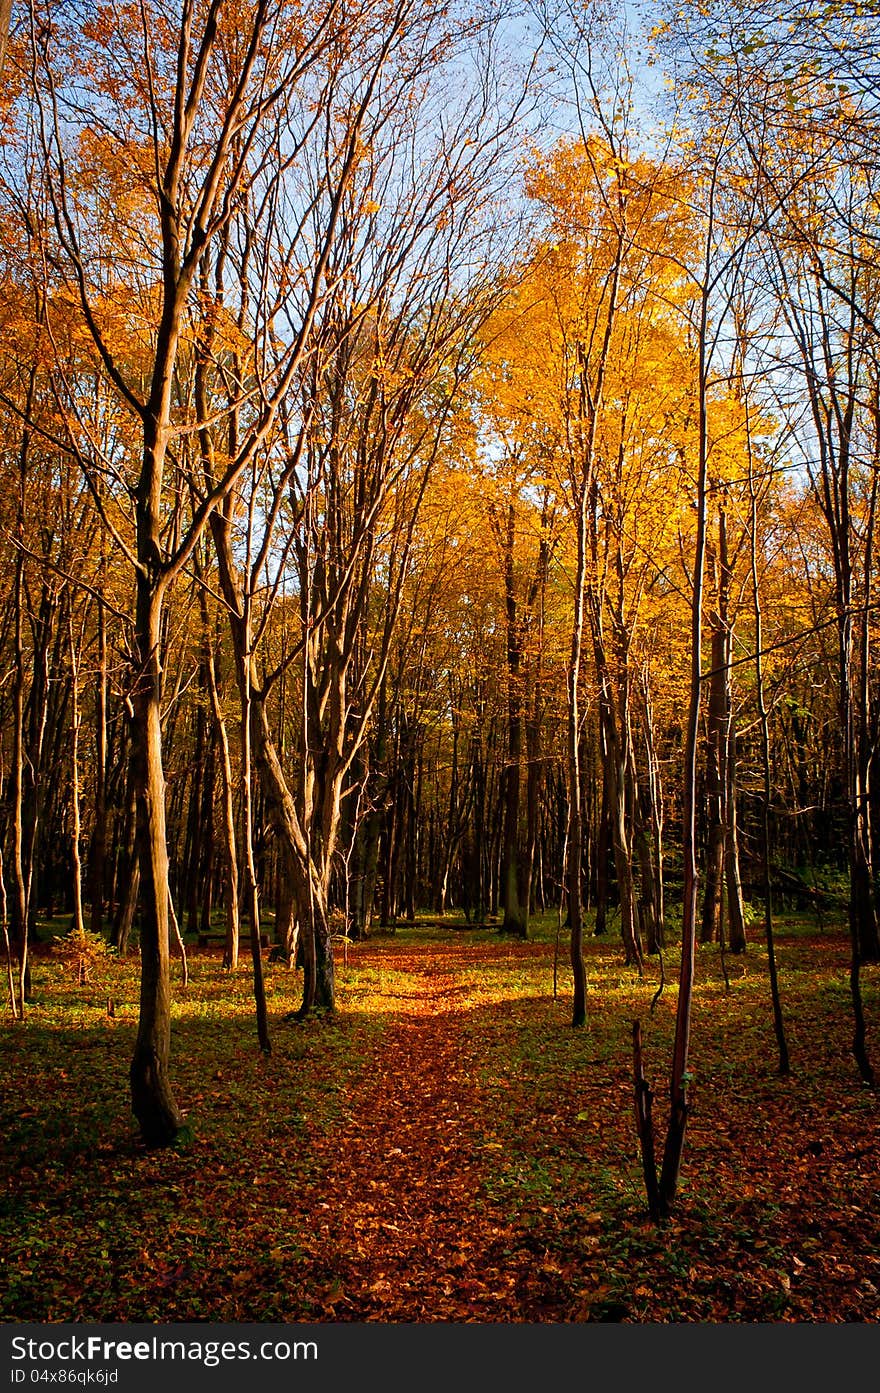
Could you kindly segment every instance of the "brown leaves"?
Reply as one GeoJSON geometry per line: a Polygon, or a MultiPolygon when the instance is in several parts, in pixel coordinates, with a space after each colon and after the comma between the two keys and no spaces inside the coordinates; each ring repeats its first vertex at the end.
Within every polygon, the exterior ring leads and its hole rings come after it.
{"type": "MultiPolygon", "coordinates": [[[[880,1210],[875,1187],[877,1099],[861,1088],[849,1064],[845,1021],[824,985],[840,974],[844,951],[783,937],[780,952],[799,1048],[811,1063],[783,1084],[761,1060],[769,1026],[761,956],[749,954],[735,991],[728,995],[702,959],[693,1053],[700,1097],[689,1135],[681,1203],[673,1222],[658,1231],[645,1217],[630,1100],[628,1022],[652,986],[621,974],[616,945],[590,944],[590,1016],[585,1033],[570,1031],[566,1008],[550,996],[552,945],[405,939],[352,948],[339,1020],[279,1031],[276,1053],[266,1066],[245,1041],[249,991],[205,957],[175,1021],[181,1101],[190,1109],[197,1137],[189,1151],[159,1156],[105,1141],[131,1131],[118,1071],[133,1027],[134,968],[115,967],[119,1051],[109,1052],[96,1007],[87,1016],[76,980],[49,958],[40,967],[45,1026],[9,1034],[14,1076],[34,1081],[28,1100],[9,1096],[3,1121],[20,1161],[8,1210],[0,1219],[3,1318],[452,1321],[867,1320],[880,1318],[880,1210]],[[221,989],[229,1014],[216,1010],[221,989]]],[[[658,1070],[668,1051],[671,1014],[661,1007],[650,1026],[649,1067],[658,1070]]],[[[283,1016],[297,983],[281,972],[270,984],[273,1010],[283,1016]]]]}

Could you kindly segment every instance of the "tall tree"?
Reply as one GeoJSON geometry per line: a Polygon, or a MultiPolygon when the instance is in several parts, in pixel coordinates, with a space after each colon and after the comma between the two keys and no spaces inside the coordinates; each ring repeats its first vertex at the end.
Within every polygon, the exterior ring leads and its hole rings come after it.
{"type": "Polygon", "coordinates": [[[270,218],[281,175],[327,109],[334,76],[319,73],[331,38],[343,19],[333,1],[306,9],[257,3],[244,25],[240,10],[219,0],[183,0],[179,10],[163,2],[90,17],[38,5],[33,7],[33,91],[53,226],[46,246],[60,293],[77,304],[82,326],[128,420],[128,458],[95,454],[96,436],[83,416],[66,363],[57,364],[70,438],[106,528],[131,567],[134,584],[130,702],[133,789],[137,808],[141,909],[141,990],[139,1024],[130,1073],[133,1108],[147,1145],[167,1145],[181,1128],[170,1081],[169,889],[162,740],[163,608],[174,581],[189,561],[215,508],[226,498],[272,428],[279,400],[298,369],[323,284],[331,226],[324,229],[324,249],[297,274],[294,254],[286,256],[283,281],[272,280],[273,267],[262,268],[263,297],[252,308],[257,343],[282,309],[293,281],[304,290],[304,311],[297,328],[257,385],[241,386],[250,408],[250,428],[200,497],[186,526],[176,502],[176,441],[192,427],[180,387],[199,290],[199,270],[213,243],[257,209],[270,218]],[[102,158],[126,196],[117,202],[112,254],[108,255],[106,214],[91,172],[102,158]],[[110,306],[123,304],[130,334],[138,343],[137,362],[128,354],[110,306]],[[119,502],[111,510],[98,482],[113,486],[119,502]]]}
{"type": "MultiPolygon", "coordinates": [[[[389,23],[378,27],[344,83],[348,137],[336,155],[328,145],[323,164],[337,157],[341,171],[333,211],[335,237],[327,272],[331,289],[316,320],[310,362],[286,400],[282,433],[252,479],[250,508],[257,506],[256,486],[270,499],[263,526],[243,567],[235,558],[232,505],[215,513],[212,527],[242,690],[250,692],[255,759],[268,809],[294,888],[306,967],[302,1010],[333,1007],[335,998],[329,918],[331,880],[340,846],[341,802],[385,685],[421,500],[452,419],[475,328],[488,311],[494,288],[495,256],[515,228],[500,228],[487,217],[505,168],[499,157],[516,122],[520,93],[499,105],[491,50],[482,54],[483,23],[454,34],[448,12],[401,2],[389,23]],[[273,685],[294,660],[299,665],[300,747],[296,779],[287,778],[270,726],[266,699],[273,685]],[[258,648],[286,569],[300,609],[300,631],[282,664],[260,666],[258,648]],[[477,64],[477,86],[451,101],[451,68],[466,52],[477,64]],[[246,617],[257,589],[269,597],[249,636],[246,617]],[[436,120],[441,102],[456,118],[436,120]]],[[[352,59],[347,44],[338,58],[347,73],[352,59]]]]}

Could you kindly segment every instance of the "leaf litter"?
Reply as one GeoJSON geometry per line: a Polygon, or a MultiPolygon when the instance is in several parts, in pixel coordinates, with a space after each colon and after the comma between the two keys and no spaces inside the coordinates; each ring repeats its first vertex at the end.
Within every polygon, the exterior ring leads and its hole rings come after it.
{"type": "MultiPolygon", "coordinates": [[[[655,1321],[875,1321],[880,1318],[880,1199],[877,1188],[877,1097],[860,1084],[848,1055],[844,941],[801,934],[780,937],[780,957],[795,1075],[776,1077],[761,955],[752,949],[725,992],[715,955],[701,953],[693,1043],[693,1102],[679,1203],[672,1222],[658,1231],[645,1216],[633,1119],[628,1037],[632,1017],[643,1020],[658,1127],[662,1122],[675,993],[647,1015],[654,984],[623,973],[614,944],[590,943],[588,1026],[571,1030],[565,988],[552,1000],[550,944],[505,942],[496,935],[415,932],[350,947],[335,1018],[284,1024],[299,989],[295,974],[273,967],[266,978],[275,1048],[269,1061],[256,1052],[246,976],[230,980],[211,951],[192,955],[193,982],[175,1003],[173,1074],[193,1138],[171,1153],[145,1153],[133,1135],[124,1082],[136,1018],[137,983],[133,963],[113,965],[116,1014],[110,1021],[87,988],[47,959],[35,963],[38,1003],[24,1028],[4,1025],[2,1107],[10,1186],[0,1206],[0,1315],[4,1320],[655,1321]]],[[[877,1019],[877,984],[866,974],[866,1005],[877,1019]]]]}

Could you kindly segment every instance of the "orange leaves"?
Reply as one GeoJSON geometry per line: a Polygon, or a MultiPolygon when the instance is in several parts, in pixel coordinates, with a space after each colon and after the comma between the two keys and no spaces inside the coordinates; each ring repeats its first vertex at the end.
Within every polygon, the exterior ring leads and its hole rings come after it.
{"type": "Polygon", "coordinates": [[[574,544],[574,480],[589,477],[594,481],[591,580],[601,607],[613,581],[616,631],[633,636],[640,625],[664,630],[658,651],[675,652],[683,614],[675,605],[688,586],[681,574],[679,536],[691,526],[686,464],[696,435],[696,363],[690,331],[695,287],[687,269],[697,250],[688,180],[677,170],[592,139],[562,142],[547,156],[534,158],[526,176],[527,192],[546,212],[546,232],[529,250],[485,330],[482,366],[477,378],[479,409],[486,424],[482,489],[490,499],[493,489],[528,491],[535,514],[539,492],[566,521],[556,556],[570,576],[574,544]]]}

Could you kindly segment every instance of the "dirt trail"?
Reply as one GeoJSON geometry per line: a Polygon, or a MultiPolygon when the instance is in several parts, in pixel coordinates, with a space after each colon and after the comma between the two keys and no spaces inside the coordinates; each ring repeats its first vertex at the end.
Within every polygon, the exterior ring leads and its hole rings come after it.
{"type": "Polygon", "coordinates": [[[335,1163],[329,1160],[321,1196],[320,1232],[338,1279],[327,1292],[327,1314],[339,1319],[422,1320],[527,1320],[521,1305],[534,1255],[519,1247],[508,1220],[482,1184],[496,1154],[489,1140],[475,1044],[460,1029],[468,1008],[467,986],[455,978],[456,950],[435,950],[428,967],[426,954],[417,951],[395,954],[395,974],[407,973],[405,984],[388,988],[388,1006],[397,1018],[385,1033],[356,1095],[349,1100],[352,1115],[334,1140],[335,1163]]]}

